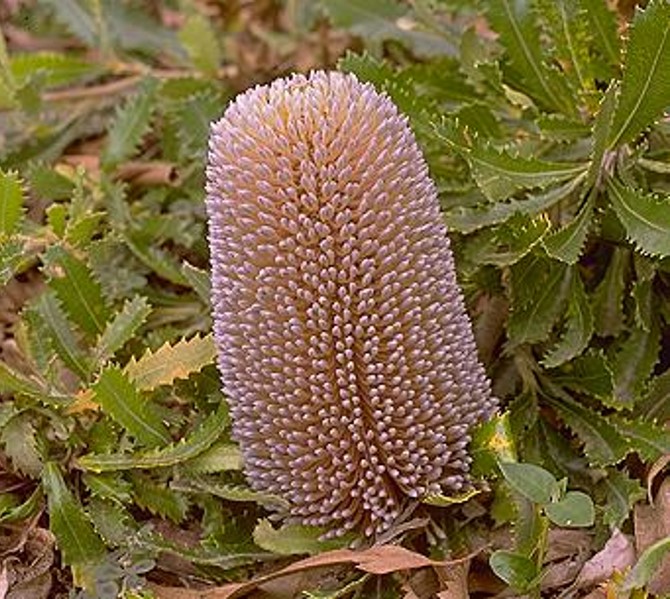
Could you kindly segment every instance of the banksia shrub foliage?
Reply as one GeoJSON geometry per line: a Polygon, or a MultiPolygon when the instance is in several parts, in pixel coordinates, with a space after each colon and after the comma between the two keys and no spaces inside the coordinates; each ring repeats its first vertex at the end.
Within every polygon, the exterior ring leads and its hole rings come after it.
{"type": "Polygon", "coordinates": [[[453,261],[434,186],[408,123],[390,100],[348,74],[316,72],[307,77],[298,74],[242,93],[213,127],[210,142],[207,191],[215,331],[223,384],[231,405],[235,433],[243,452],[247,474],[254,488],[286,497],[300,522],[328,527],[333,535],[353,529],[368,536],[384,531],[396,520],[407,503],[430,494],[459,492],[467,483],[469,427],[491,414],[494,404],[488,380],[478,360],[470,324],[455,276],[453,261]]]}

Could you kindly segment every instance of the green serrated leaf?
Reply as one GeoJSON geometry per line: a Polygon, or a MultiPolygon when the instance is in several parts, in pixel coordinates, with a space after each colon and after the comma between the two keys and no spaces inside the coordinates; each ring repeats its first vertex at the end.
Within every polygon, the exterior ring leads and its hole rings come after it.
{"type": "Polygon", "coordinates": [[[532,250],[542,239],[549,227],[549,221],[543,217],[534,217],[517,214],[501,225],[492,227],[480,232],[469,239],[464,254],[471,261],[478,264],[492,264],[498,266],[508,266],[517,262],[532,250]]]}
{"type": "Polygon", "coordinates": [[[576,263],[581,256],[592,221],[593,203],[589,198],[584,204],[574,219],[568,224],[561,229],[546,236],[542,239],[542,244],[549,255],[554,258],[571,265],[576,263]]]}
{"type": "Polygon", "coordinates": [[[134,382],[137,387],[142,390],[152,390],[162,385],[168,385],[177,379],[183,379],[200,370],[214,361],[217,352],[211,334],[204,337],[196,336],[188,340],[183,339],[174,345],[167,343],[154,352],[148,351],[138,360],[132,358],[125,368],[125,372],[134,382]]]}
{"type": "Polygon", "coordinates": [[[204,302],[206,306],[210,306],[211,290],[211,285],[210,276],[208,272],[185,261],[182,265],[182,272],[200,299],[204,302]]]}
{"type": "Polygon", "coordinates": [[[557,383],[578,391],[593,395],[605,401],[609,401],[613,391],[613,374],[607,360],[601,352],[591,350],[575,359],[561,368],[567,374],[556,375],[553,380],[557,383]]]}
{"type": "Polygon", "coordinates": [[[87,507],[96,532],[103,538],[106,544],[113,547],[126,546],[129,542],[134,540],[138,527],[126,509],[118,503],[99,498],[94,498],[89,503],[87,507]]]}
{"type": "Polygon", "coordinates": [[[489,560],[489,564],[494,573],[507,584],[519,591],[523,592],[532,587],[538,576],[537,568],[535,562],[524,555],[504,550],[497,550],[491,556],[489,560]]]}
{"type": "Polygon", "coordinates": [[[82,507],[69,490],[57,465],[53,463],[46,463],[44,470],[43,478],[44,488],[48,501],[49,510],[50,528],[56,537],[62,557],[64,563],[75,566],[94,562],[100,558],[105,552],[104,544],[94,531],[92,525],[82,507]]]}
{"type": "Polygon", "coordinates": [[[670,454],[670,432],[664,427],[640,419],[632,420],[628,420],[621,418],[612,419],[613,424],[617,429],[628,441],[631,451],[636,451],[645,461],[652,462],[662,456],[670,454]]]}
{"type": "Polygon", "coordinates": [[[98,38],[98,30],[93,16],[90,12],[86,3],[81,0],[40,0],[41,3],[51,8],[56,19],[62,24],[74,35],[91,47],[97,47],[98,38]]]}
{"type": "Polygon", "coordinates": [[[484,194],[492,201],[506,200],[515,193],[522,189],[545,188],[552,185],[580,175],[585,169],[585,165],[543,161],[539,159],[514,156],[505,151],[499,151],[487,144],[480,144],[462,153],[470,165],[473,177],[484,194]]]}
{"type": "Polygon", "coordinates": [[[263,549],[279,555],[317,554],[329,550],[346,547],[346,540],[339,539],[332,541],[322,541],[318,539],[325,533],[324,529],[312,526],[286,524],[275,530],[267,519],[261,519],[253,531],[253,542],[263,549]]]}
{"type": "Polygon", "coordinates": [[[658,572],[661,564],[670,551],[670,537],[666,537],[647,547],[640,556],[637,562],[626,576],[621,586],[622,591],[627,592],[637,589],[641,589],[645,587],[658,572]]]}
{"type": "Polygon", "coordinates": [[[559,340],[545,355],[542,361],[544,367],[553,368],[571,360],[583,352],[587,346],[594,332],[593,316],[583,283],[576,271],[573,276],[573,280],[569,295],[568,306],[566,314],[566,321],[563,333],[559,340]]]}
{"type": "Polygon", "coordinates": [[[110,358],[130,340],[138,329],[145,321],[151,311],[151,307],[143,296],[134,296],[131,300],[127,300],[121,311],[110,320],[98,341],[94,353],[96,364],[103,364],[110,358]]]}
{"type": "Polygon", "coordinates": [[[611,528],[620,528],[627,519],[634,504],[638,501],[644,499],[646,495],[645,491],[638,481],[630,478],[625,473],[615,469],[609,469],[607,477],[599,484],[605,489],[606,501],[603,514],[604,522],[611,528]]]}
{"type": "Polygon", "coordinates": [[[611,423],[604,416],[574,400],[562,393],[560,399],[547,398],[548,402],[565,422],[578,436],[583,443],[585,453],[591,463],[597,465],[612,465],[618,463],[630,451],[627,441],[611,423]]]}
{"type": "Polygon", "coordinates": [[[215,77],[222,59],[221,50],[218,40],[210,22],[202,15],[194,14],[187,17],[178,35],[179,39],[186,50],[193,66],[209,77],[215,77]]]}
{"type": "Polygon", "coordinates": [[[233,470],[241,470],[243,466],[243,462],[241,452],[237,446],[229,443],[221,443],[212,447],[188,462],[184,464],[184,469],[188,471],[203,474],[221,472],[233,470]]]}
{"type": "Polygon", "coordinates": [[[147,476],[142,476],[136,473],[132,475],[133,491],[133,496],[138,506],[148,510],[152,513],[171,520],[177,524],[183,521],[186,517],[187,512],[189,508],[189,501],[184,495],[176,491],[165,486],[153,483],[147,476]]]}
{"type": "Polygon", "coordinates": [[[406,7],[395,0],[320,0],[320,4],[325,8],[331,20],[336,27],[349,30],[353,34],[365,39],[368,45],[390,39],[399,41],[421,56],[429,57],[455,53],[455,48],[447,39],[447,31],[436,32],[421,28],[406,7]],[[405,18],[404,22],[399,20],[405,18]]]}
{"type": "Polygon", "coordinates": [[[4,454],[9,457],[15,469],[33,478],[37,478],[41,475],[43,467],[42,458],[37,449],[36,429],[27,412],[11,418],[2,428],[0,435],[0,442],[4,447],[4,454]]]}
{"type": "Polygon", "coordinates": [[[0,515],[0,524],[10,523],[24,521],[34,516],[39,511],[43,509],[42,503],[43,495],[42,486],[38,485],[28,498],[18,505],[0,515]]]}
{"type": "MultiPolygon", "coordinates": [[[[222,405],[218,410],[203,420],[199,427],[188,436],[176,443],[154,450],[132,454],[88,455],[82,457],[77,461],[82,468],[96,472],[133,469],[147,469],[171,466],[191,460],[205,451],[219,438],[228,420],[228,411],[226,406],[222,405]]],[[[234,459],[234,469],[241,469],[242,464],[239,449],[230,443],[226,448],[231,465],[234,459]]]]}
{"type": "Polygon", "coordinates": [[[652,378],[652,380],[637,409],[647,420],[652,421],[665,422],[670,420],[670,370],[667,370],[661,374],[652,378]]]}
{"type": "Polygon", "coordinates": [[[33,398],[40,398],[47,393],[41,381],[34,377],[29,377],[13,369],[6,363],[0,361],[0,393],[9,393],[26,395],[33,398]]]}
{"type": "Polygon", "coordinates": [[[21,180],[16,172],[5,172],[0,169],[0,238],[4,235],[8,236],[14,234],[21,220],[23,209],[23,189],[21,180]]]}
{"type": "Polygon", "coordinates": [[[41,326],[53,345],[54,349],[65,365],[84,380],[88,376],[89,368],[88,361],[81,349],[73,332],[71,324],[68,320],[58,300],[53,292],[47,292],[40,296],[34,305],[36,313],[39,317],[41,326]]]}
{"type": "Polygon", "coordinates": [[[98,473],[86,472],[81,479],[91,492],[93,496],[99,497],[121,503],[127,503],[131,501],[131,484],[118,473],[98,473]]]}
{"type": "Polygon", "coordinates": [[[626,186],[614,180],[610,180],[608,187],[610,201],[617,216],[625,228],[629,237],[640,251],[645,254],[664,257],[670,256],[670,196],[655,198],[640,191],[626,186]]]}
{"type": "Polygon", "coordinates": [[[180,286],[189,287],[189,281],[182,273],[180,264],[174,257],[156,246],[150,245],[150,241],[146,239],[140,234],[136,234],[128,232],[123,236],[127,246],[138,259],[161,277],[170,282],[180,286]]]}
{"type": "Polygon", "coordinates": [[[535,18],[533,3],[527,0],[492,0],[487,3],[487,15],[493,29],[500,34],[500,39],[506,50],[514,70],[514,74],[522,86],[523,91],[534,97],[544,107],[568,114],[575,114],[575,103],[562,73],[547,66],[543,59],[547,52],[541,45],[539,28],[535,18]]]}
{"type": "Polygon", "coordinates": [[[554,500],[558,493],[558,483],[552,474],[543,468],[534,464],[513,462],[504,462],[500,461],[498,465],[506,481],[514,490],[535,503],[543,505],[549,503],[554,500]]]}
{"type": "Polygon", "coordinates": [[[70,54],[40,51],[42,52],[16,53],[11,57],[10,66],[12,74],[16,82],[20,85],[28,83],[31,77],[40,72],[45,73],[44,86],[49,87],[64,85],[94,74],[99,70],[95,64],[70,54]]]}
{"type": "Polygon", "coordinates": [[[555,187],[541,194],[529,194],[525,199],[517,200],[513,198],[505,202],[497,202],[471,208],[458,207],[448,212],[445,216],[445,220],[451,229],[465,233],[469,233],[482,228],[508,221],[514,214],[534,215],[547,210],[559,202],[570,197],[584,180],[584,174],[576,177],[564,185],[555,187]]]}
{"type": "Polygon", "coordinates": [[[626,285],[629,260],[629,250],[622,248],[614,248],[610,263],[603,279],[594,292],[592,301],[595,329],[599,336],[616,336],[621,332],[624,322],[623,301],[626,285]]]}
{"type": "Polygon", "coordinates": [[[595,508],[592,500],[587,494],[577,491],[570,491],[558,501],[544,506],[544,510],[549,520],[558,526],[572,528],[578,528],[589,527],[593,525],[595,520],[595,508]]]}
{"type": "Polygon", "coordinates": [[[540,341],[546,338],[563,308],[572,280],[572,270],[561,263],[530,255],[512,267],[512,312],[507,325],[510,342],[515,345],[540,341]]]}
{"type": "Polygon", "coordinates": [[[654,326],[650,332],[642,329],[634,329],[619,349],[613,360],[612,369],[614,376],[614,387],[613,400],[615,406],[631,408],[635,403],[641,399],[646,382],[659,358],[660,341],[661,339],[658,327],[654,326]]]}
{"type": "Polygon", "coordinates": [[[651,0],[645,9],[637,11],[631,27],[623,68],[623,75],[620,93],[609,138],[609,147],[613,148],[631,141],[640,133],[662,115],[667,108],[670,95],[670,79],[667,75],[670,70],[670,6],[666,0],[651,0]]]}
{"type": "Polygon", "coordinates": [[[142,444],[149,446],[161,446],[170,443],[170,437],[158,410],[146,399],[140,396],[137,388],[120,368],[113,366],[105,369],[95,384],[91,387],[94,393],[93,400],[100,405],[104,412],[108,414],[142,444]]]}
{"type": "Polygon", "coordinates": [[[620,36],[618,32],[617,16],[614,10],[610,10],[606,0],[580,0],[585,9],[584,14],[592,33],[595,47],[603,58],[604,65],[601,76],[605,80],[611,78],[613,69],[619,67],[620,57],[620,36]]]}
{"type": "Polygon", "coordinates": [[[210,479],[197,477],[191,477],[187,480],[183,479],[175,480],[171,483],[171,488],[188,493],[193,493],[204,494],[216,497],[233,502],[253,502],[272,510],[280,510],[285,512],[289,509],[290,505],[284,498],[266,493],[255,491],[245,486],[223,483],[219,480],[211,481],[210,479]]]}
{"type": "Polygon", "coordinates": [[[472,440],[469,451],[473,459],[472,472],[474,476],[489,476],[496,472],[498,462],[511,462],[517,459],[516,443],[511,428],[509,411],[499,415],[495,415],[489,420],[476,426],[471,433],[472,440]]]}
{"type": "Polygon", "coordinates": [[[102,155],[102,164],[107,168],[112,168],[132,155],[143,137],[148,130],[156,104],[156,94],[159,87],[158,80],[147,78],[143,82],[138,92],[125,103],[117,112],[110,128],[107,145],[102,155]]]}
{"type": "Polygon", "coordinates": [[[48,285],[54,290],[70,319],[74,322],[87,334],[92,337],[102,332],[109,317],[109,310],[104,300],[99,283],[93,278],[87,265],[60,246],[53,246],[45,253],[45,261],[53,269],[58,268],[58,276],[52,276],[48,285]]]}

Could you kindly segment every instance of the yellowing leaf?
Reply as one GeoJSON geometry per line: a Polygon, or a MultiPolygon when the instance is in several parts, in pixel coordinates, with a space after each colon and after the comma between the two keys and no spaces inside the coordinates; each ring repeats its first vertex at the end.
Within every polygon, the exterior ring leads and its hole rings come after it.
{"type": "Polygon", "coordinates": [[[193,373],[197,372],[214,361],[216,352],[211,334],[204,337],[196,336],[189,340],[182,340],[174,345],[167,343],[154,352],[148,351],[138,362],[134,358],[126,365],[125,372],[134,382],[137,387],[142,390],[151,390],[163,385],[171,384],[175,379],[185,379],[193,373]]]}

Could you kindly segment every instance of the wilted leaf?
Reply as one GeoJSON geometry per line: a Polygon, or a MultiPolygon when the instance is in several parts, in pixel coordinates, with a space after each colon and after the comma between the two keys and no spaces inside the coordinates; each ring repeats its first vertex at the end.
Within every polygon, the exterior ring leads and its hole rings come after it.
{"type": "Polygon", "coordinates": [[[635,561],[635,549],[631,540],[616,527],[611,536],[603,548],[586,562],[579,574],[576,583],[579,588],[589,587],[607,580],[611,579],[615,572],[625,572],[635,561]]]}

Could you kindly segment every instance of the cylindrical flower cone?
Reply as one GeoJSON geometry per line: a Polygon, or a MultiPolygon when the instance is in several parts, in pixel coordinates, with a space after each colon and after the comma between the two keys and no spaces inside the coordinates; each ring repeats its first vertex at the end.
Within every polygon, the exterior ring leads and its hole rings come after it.
{"type": "Polygon", "coordinates": [[[230,403],[234,434],[242,449],[247,476],[253,488],[281,496],[290,502],[293,517],[306,524],[325,526],[335,535],[352,529],[369,537],[388,529],[408,505],[428,495],[457,493],[467,484],[469,428],[491,414],[495,405],[488,380],[478,359],[470,323],[455,275],[453,260],[434,185],[409,125],[388,97],[349,74],[316,72],[278,80],[239,95],[212,128],[207,175],[207,205],[211,254],[214,328],[223,387],[230,403]]]}

